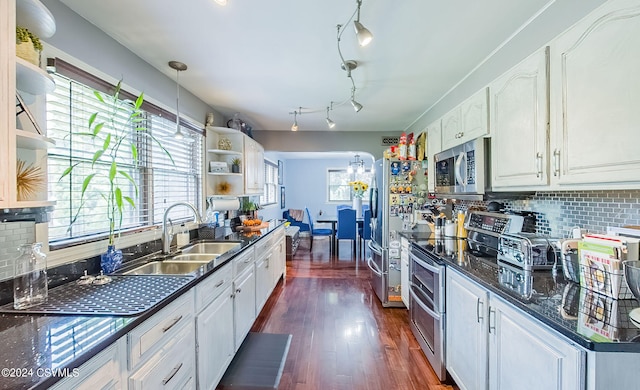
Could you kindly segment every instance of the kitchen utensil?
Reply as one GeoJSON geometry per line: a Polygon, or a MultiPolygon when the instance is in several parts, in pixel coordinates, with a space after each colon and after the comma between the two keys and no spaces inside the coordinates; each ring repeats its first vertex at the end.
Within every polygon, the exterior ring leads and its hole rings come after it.
{"type": "MultiPolygon", "coordinates": [[[[625,280],[628,287],[640,305],[640,261],[636,260],[629,260],[623,262],[623,267],[625,276],[625,280]]],[[[640,307],[634,309],[629,313],[629,317],[636,326],[640,327],[640,307]]]]}

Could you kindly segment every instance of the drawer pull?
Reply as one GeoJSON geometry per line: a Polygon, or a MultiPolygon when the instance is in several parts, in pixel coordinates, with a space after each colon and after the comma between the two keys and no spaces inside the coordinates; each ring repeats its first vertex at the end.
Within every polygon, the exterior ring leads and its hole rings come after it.
{"type": "Polygon", "coordinates": [[[251,262],[252,259],[249,257],[243,261],[245,262],[243,263],[247,263],[251,262]]]}
{"type": "Polygon", "coordinates": [[[225,281],[223,278],[222,280],[221,280],[217,283],[216,284],[214,287],[215,288],[217,288],[223,285],[225,281]]]}
{"type": "Polygon", "coordinates": [[[176,375],[183,365],[183,363],[180,363],[172,369],[168,376],[163,379],[162,383],[165,385],[176,375]]]}
{"type": "Polygon", "coordinates": [[[236,290],[236,294],[237,294],[241,293],[241,289],[239,288],[237,289],[236,290]]]}
{"type": "Polygon", "coordinates": [[[165,333],[171,329],[174,326],[181,320],[183,316],[181,314],[180,316],[176,318],[167,326],[162,329],[163,331],[163,333],[165,333]]]}

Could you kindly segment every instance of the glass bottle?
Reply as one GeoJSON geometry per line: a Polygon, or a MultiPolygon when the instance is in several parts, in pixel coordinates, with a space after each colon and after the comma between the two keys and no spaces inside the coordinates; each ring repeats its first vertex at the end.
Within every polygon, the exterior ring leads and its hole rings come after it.
{"type": "Polygon", "coordinates": [[[47,268],[46,263],[46,255],[41,251],[42,243],[32,243],[19,246],[20,254],[15,263],[14,286],[14,309],[24,309],[46,302],[48,295],[47,268]]]}

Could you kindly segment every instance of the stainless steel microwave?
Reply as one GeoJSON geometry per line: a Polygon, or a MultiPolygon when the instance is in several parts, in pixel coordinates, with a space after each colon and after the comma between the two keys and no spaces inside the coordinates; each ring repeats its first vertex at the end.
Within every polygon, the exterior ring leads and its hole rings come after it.
{"type": "Polygon", "coordinates": [[[482,198],[488,188],[487,183],[490,176],[488,171],[489,167],[488,161],[489,147],[488,139],[482,138],[481,137],[436,154],[435,157],[435,189],[437,197],[448,197],[462,199],[471,199],[482,198]]]}

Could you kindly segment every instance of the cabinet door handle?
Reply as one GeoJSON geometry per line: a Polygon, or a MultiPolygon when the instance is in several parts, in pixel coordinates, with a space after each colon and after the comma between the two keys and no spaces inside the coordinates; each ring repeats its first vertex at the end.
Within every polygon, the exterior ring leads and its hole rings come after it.
{"type": "Polygon", "coordinates": [[[237,294],[241,293],[241,289],[239,288],[237,289],[236,289],[235,293],[236,291],[236,295],[237,294]]]}
{"type": "Polygon", "coordinates": [[[536,178],[540,178],[542,177],[543,169],[542,170],[543,162],[543,156],[541,152],[538,152],[536,156],[537,170],[536,178]]]}
{"type": "Polygon", "coordinates": [[[163,328],[162,329],[163,333],[165,333],[171,329],[174,326],[181,320],[183,316],[181,315],[177,317],[169,324],[169,325],[163,328]]]}
{"type": "Polygon", "coordinates": [[[214,287],[215,288],[217,288],[223,285],[225,281],[223,278],[222,280],[221,280],[217,283],[216,284],[214,287]]]}
{"type": "Polygon", "coordinates": [[[560,170],[560,151],[557,149],[555,149],[553,153],[554,159],[554,176],[559,176],[560,170]]]}
{"type": "Polygon", "coordinates": [[[477,323],[481,323],[480,322],[483,318],[482,314],[481,316],[481,311],[480,309],[482,305],[483,307],[483,303],[479,297],[477,299],[477,308],[476,306],[477,312],[477,323]]]}
{"type": "Polygon", "coordinates": [[[183,365],[183,363],[181,363],[179,364],[173,368],[169,375],[162,380],[163,385],[165,385],[176,375],[183,365]]]}
{"type": "Polygon", "coordinates": [[[495,309],[494,309],[490,307],[489,312],[489,327],[488,329],[489,333],[492,333],[492,329],[495,333],[495,327],[496,329],[495,323],[496,319],[495,318],[495,309]],[[492,324],[492,320],[491,322],[492,316],[493,318],[493,326],[492,324]],[[493,316],[492,315],[493,313],[493,316]]]}

